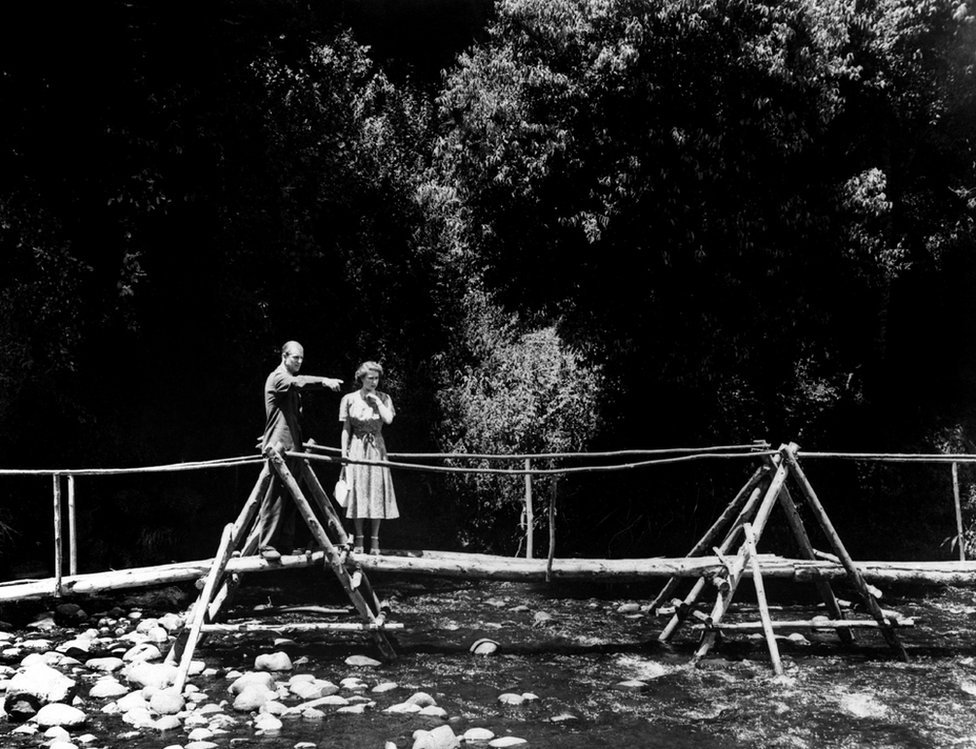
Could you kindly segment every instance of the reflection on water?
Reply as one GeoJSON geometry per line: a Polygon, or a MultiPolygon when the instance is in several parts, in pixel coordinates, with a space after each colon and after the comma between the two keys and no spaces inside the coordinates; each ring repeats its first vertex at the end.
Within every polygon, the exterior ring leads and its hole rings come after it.
{"type": "MultiPolygon", "coordinates": [[[[646,603],[656,592],[655,587],[580,590],[572,597],[562,596],[567,590],[507,583],[422,583],[378,576],[373,584],[391,606],[391,619],[406,625],[394,638],[401,657],[394,663],[372,668],[351,668],[342,661],[350,654],[371,652],[364,640],[315,639],[281,645],[297,664],[295,670],[336,681],[358,674],[370,685],[393,680],[398,689],[372,697],[377,705],[362,715],[328,714],[319,722],[288,718],[281,733],[255,737],[249,725],[235,727],[215,741],[275,749],[291,749],[299,741],[317,742],[320,747],[382,747],[387,740],[411,748],[415,729],[436,727],[442,721],[382,712],[419,690],[429,692],[446,711],[455,734],[473,726],[526,739],[529,747],[689,747],[976,747],[976,636],[972,627],[976,606],[971,590],[908,591],[885,598],[885,605],[917,618],[918,626],[901,634],[913,660],[899,663],[876,632],[858,633],[858,644],[844,648],[832,633],[806,633],[803,640],[780,639],[787,676],[774,679],[761,636],[742,636],[725,643],[697,669],[687,666],[695,639],[688,631],[669,647],[655,641],[662,623],[647,614],[619,613],[622,602],[646,603]],[[474,656],[467,651],[471,643],[484,636],[501,644],[494,656],[474,656]],[[498,703],[504,692],[531,693],[539,697],[515,707],[498,703]],[[616,685],[627,680],[643,681],[644,689],[621,689],[616,685]]],[[[221,671],[214,677],[192,679],[216,702],[227,697],[225,670],[250,668],[256,655],[274,648],[271,637],[210,639],[198,654],[221,671]]],[[[307,589],[282,583],[250,593],[278,604],[312,600],[307,589]]],[[[99,716],[89,729],[108,744],[127,728],[112,716],[99,716]]],[[[146,748],[187,742],[183,731],[168,735],[147,734],[128,744],[146,748]]],[[[778,618],[807,618],[811,607],[785,605],[778,618]]]]}

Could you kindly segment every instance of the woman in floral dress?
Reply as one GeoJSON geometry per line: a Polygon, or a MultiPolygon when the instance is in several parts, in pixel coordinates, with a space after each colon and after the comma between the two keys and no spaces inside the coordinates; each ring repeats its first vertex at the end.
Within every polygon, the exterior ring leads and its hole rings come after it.
{"type": "MultiPolygon", "coordinates": [[[[381,427],[394,421],[395,411],[390,396],[377,390],[379,379],[383,372],[381,365],[373,361],[366,361],[357,370],[355,376],[361,388],[342,397],[339,410],[339,419],[343,424],[341,435],[342,457],[357,461],[386,462],[387,454],[381,427]]],[[[399,514],[390,469],[384,466],[349,463],[344,468],[348,489],[346,517],[352,519],[354,526],[354,553],[364,553],[364,520],[371,520],[371,554],[380,555],[379,532],[381,520],[398,518],[399,514]]]]}

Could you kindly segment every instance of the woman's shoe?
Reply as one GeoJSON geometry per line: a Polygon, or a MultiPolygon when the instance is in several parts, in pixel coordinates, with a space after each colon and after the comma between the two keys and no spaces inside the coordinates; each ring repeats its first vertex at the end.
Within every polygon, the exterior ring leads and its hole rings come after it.
{"type": "Polygon", "coordinates": [[[354,538],[354,542],[353,553],[358,554],[364,554],[364,537],[361,535],[356,535],[354,538]]]}
{"type": "Polygon", "coordinates": [[[370,554],[378,557],[381,553],[379,545],[378,536],[371,536],[371,545],[370,554]]]}

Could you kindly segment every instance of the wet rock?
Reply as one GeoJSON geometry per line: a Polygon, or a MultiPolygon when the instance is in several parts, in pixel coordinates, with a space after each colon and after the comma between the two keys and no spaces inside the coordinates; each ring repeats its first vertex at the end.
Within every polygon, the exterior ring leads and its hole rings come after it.
{"type": "Polygon", "coordinates": [[[418,691],[409,697],[405,702],[409,704],[415,704],[422,708],[429,706],[436,705],[436,702],[430,694],[418,691]]]}
{"type": "Polygon", "coordinates": [[[124,666],[124,662],[121,658],[115,657],[100,657],[89,659],[83,663],[86,667],[92,670],[108,673],[114,672],[120,669],[124,666]]]}
{"type": "Polygon", "coordinates": [[[233,709],[242,712],[248,712],[260,709],[267,703],[277,697],[277,693],[259,685],[252,685],[240,692],[235,698],[233,704],[233,709]]]}
{"type": "Polygon", "coordinates": [[[58,627],[51,612],[46,612],[41,614],[33,621],[27,625],[28,628],[35,629],[39,631],[50,631],[58,627]]]}
{"type": "Polygon", "coordinates": [[[374,693],[379,694],[389,692],[399,687],[395,682],[383,682],[373,687],[371,691],[374,693]]]}
{"type": "Polygon", "coordinates": [[[360,714],[364,713],[368,706],[368,703],[359,703],[357,704],[353,704],[338,708],[335,712],[346,714],[360,714]]]}
{"type": "Polygon", "coordinates": [[[512,736],[505,736],[507,737],[502,737],[491,740],[488,745],[491,747],[503,749],[507,747],[517,746],[528,742],[524,739],[512,736]]]}
{"type": "Polygon", "coordinates": [[[172,685],[175,681],[178,669],[174,664],[138,662],[126,671],[125,676],[130,684],[142,687],[153,687],[157,689],[162,689],[172,685]]]}
{"type": "Polygon", "coordinates": [[[42,707],[33,718],[41,727],[59,726],[73,728],[84,724],[87,719],[86,714],[81,710],[73,706],[61,703],[50,703],[42,707]]]}
{"type": "Polygon", "coordinates": [[[260,708],[260,712],[265,712],[279,717],[289,711],[286,705],[276,700],[273,700],[268,702],[260,708]]]}
{"type": "Polygon", "coordinates": [[[257,685],[263,686],[269,690],[275,689],[275,681],[273,676],[267,672],[248,672],[238,676],[233,682],[227,690],[232,694],[238,694],[246,688],[250,686],[257,685]]]}
{"type": "Polygon", "coordinates": [[[428,705],[420,710],[418,715],[426,717],[441,718],[446,718],[448,714],[446,710],[436,705],[428,705]]]}
{"type": "Polygon", "coordinates": [[[36,663],[15,674],[9,681],[3,707],[11,719],[17,721],[26,720],[45,704],[59,702],[63,703],[69,701],[74,694],[76,687],[75,681],[65,676],[58,671],[42,663],[36,663]]]}
{"type": "Polygon", "coordinates": [[[390,706],[385,709],[384,712],[392,714],[408,714],[417,713],[424,708],[412,703],[399,703],[390,706]]]}
{"type": "Polygon", "coordinates": [[[184,619],[175,613],[168,613],[159,618],[159,625],[171,633],[184,627],[184,619]]]}
{"type": "Polygon", "coordinates": [[[326,714],[322,711],[315,708],[309,708],[304,710],[300,713],[302,720],[319,721],[324,719],[326,714]]]}
{"type": "Polygon", "coordinates": [[[280,731],[283,725],[281,720],[274,716],[266,713],[258,715],[254,722],[255,729],[266,732],[271,732],[280,731]]]}
{"type": "Polygon", "coordinates": [[[70,734],[64,727],[55,724],[44,731],[43,736],[48,739],[53,739],[70,740],[70,734]]]}
{"type": "Polygon", "coordinates": [[[255,659],[254,668],[258,671],[290,671],[293,667],[290,657],[285,653],[281,651],[258,655],[255,659]]]}
{"type": "Polygon", "coordinates": [[[459,741],[452,728],[448,725],[443,725],[429,731],[417,731],[413,745],[413,749],[456,749],[459,745],[459,741]]]}
{"type": "Polygon", "coordinates": [[[161,652],[156,645],[148,642],[144,642],[135,645],[123,654],[122,659],[127,662],[133,662],[152,661],[160,659],[162,656],[161,652]]]}
{"type": "Polygon", "coordinates": [[[539,699],[538,695],[531,692],[525,692],[521,695],[524,701],[529,702],[535,701],[539,699]]]}
{"type": "Polygon", "coordinates": [[[465,742],[486,742],[494,738],[495,734],[486,728],[474,727],[465,731],[462,738],[465,742]]]}
{"type": "Polygon", "coordinates": [[[77,749],[77,746],[72,742],[61,739],[55,739],[48,744],[48,749],[77,749]]]}
{"type": "Polygon", "coordinates": [[[624,615],[640,613],[640,606],[636,603],[624,603],[617,606],[616,613],[624,615]]]}
{"type": "Polygon", "coordinates": [[[174,715],[164,715],[155,722],[154,727],[156,730],[162,732],[176,730],[181,728],[181,721],[174,715]]]}
{"type": "Polygon", "coordinates": [[[183,749],[217,749],[218,745],[217,743],[210,741],[192,741],[187,743],[183,749]]]}
{"type": "Polygon", "coordinates": [[[372,658],[362,655],[351,655],[345,659],[346,665],[353,667],[373,667],[380,666],[381,662],[372,658]]]}
{"type": "Polygon", "coordinates": [[[482,638],[477,640],[470,646],[469,651],[474,654],[487,656],[495,653],[498,649],[499,645],[496,641],[486,638],[482,638]]]}
{"type": "Polygon", "coordinates": [[[192,741],[204,741],[208,740],[214,736],[213,732],[207,728],[201,728],[194,728],[188,735],[188,739],[192,741]]]}
{"type": "Polygon", "coordinates": [[[60,626],[73,627],[88,621],[89,616],[80,605],[73,603],[62,603],[56,607],[53,613],[53,620],[60,626]]]}
{"type": "Polygon", "coordinates": [[[576,715],[569,713],[561,713],[557,715],[550,718],[550,722],[555,723],[560,723],[578,720],[578,718],[576,715]]]}
{"type": "Polygon", "coordinates": [[[162,689],[154,693],[148,702],[151,710],[160,715],[174,715],[182,710],[185,705],[185,701],[182,695],[177,692],[172,688],[167,689],[162,689]]]}
{"type": "Polygon", "coordinates": [[[94,698],[114,698],[119,697],[128,693],[128,688],[112,677],[105,679],[101,679],[95,683],[89,691],[89,697],[94,698]]]}
{"type": "Polygon", "coordinates": [[[155,723],[155,718],[151,713],[147,707],[145,708],[134,708],[123,713],[122,720],[127,723],[138,729],[147,728],[152,728],[155,723]]]}

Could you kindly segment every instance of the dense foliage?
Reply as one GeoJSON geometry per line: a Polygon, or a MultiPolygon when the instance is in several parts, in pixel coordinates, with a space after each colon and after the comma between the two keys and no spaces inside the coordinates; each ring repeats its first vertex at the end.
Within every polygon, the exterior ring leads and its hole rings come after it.
{"type": "MultiPolygon", "coordinates": [[[[408,4],[391,18],[370,1],[327,5],[231,0],[206,6],[121,1],[52,11],[42,5],[3,10],[0,80],[0,454],[5,466],[132,465],[250,452],[261,423],[260,384],[288,337],[306,344],[308,371],[346,378],[364,358],[381,358],[400,415],[389,436],[392,449],[493,453],[789,440],[834,449],[974,450],[976,357],[966,343],[976,329],[976,24],[966,5],[938,0],[712,0],[511,0],[408,4]]],[[[721,469],[693,476],[643,473],[562,483],[564,530],[579,550],[676,551],[742,481],[741,471],[721,469]]],[[[128,533],[136,549],[104,548],[104,554],[180,555],[184,544],[212,537],[245,494],[249,473],[228,482],[91,489],[83,522],[128,533]],[[190,533],[154,531],[183,507],[190,533]]],[[[465,541],[511,545],[520,486],[513,480],[403,475],[401,493],[416,534],[459,529],[465,541]]],[[[929,499],[931,523],[902,545],[929,555],[951,526],[942,473],[903,476],[846,468],[818,476],[854,528],[883,501],[893,534],[929,499]]],[[[0,487],[4,521],[32,544],[25,511],[46,489],[10,480],[0,487]]],[[[306,418],[319,441],[337,441],[333,400],[308,398],[306,418]]]]}

